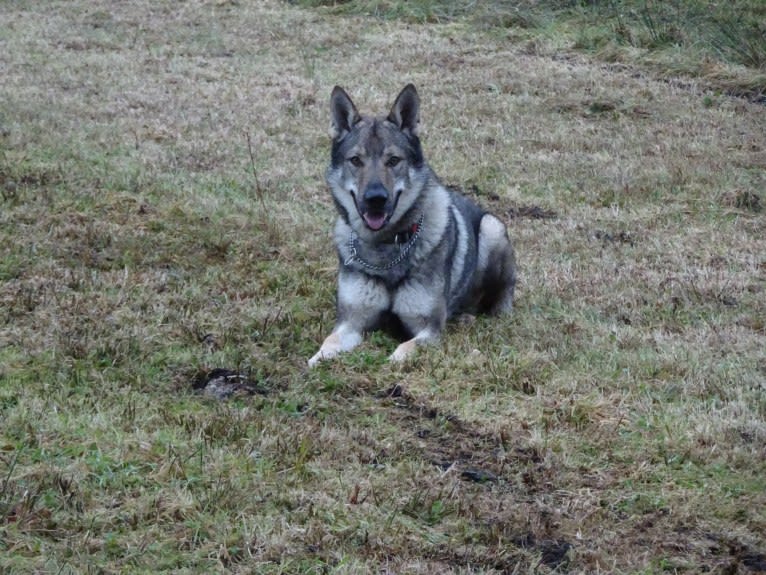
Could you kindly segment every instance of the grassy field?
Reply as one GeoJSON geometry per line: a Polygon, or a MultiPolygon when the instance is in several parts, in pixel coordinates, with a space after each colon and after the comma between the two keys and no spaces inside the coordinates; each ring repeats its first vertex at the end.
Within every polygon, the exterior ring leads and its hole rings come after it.
{"type": "Polygon", "coordinates": [[[474,0],[289,0],[292,4],[325,8],[336,14],[353,14],[423,23],[467,22],[472,26],[502,34],[534,53],[551,56],[565,50],[576,50],[610,62],[640,66],[660,77],[688,77],[703,83],[707,89],[766,103],[766,4],[761,0],[734,0],[726,2],[711,2],[696,0],[502,0],[479,2],[474,0]]]}
{"type": "Polygon", "coordinates": [[[551,44],[551,35],[508,21],[504,27],[481,26],[465,15],[427,22],[303,8],[279,1],[29,1],[0,3],[0,573],[764,573],[766,565],[766,107],[716,90],[703,77],[662,75],[551,44]],[[507,222],[521,269],[514,317],[451,325],[442,343],[401,368],[385,362],[397,342],[379,333],[344,358],[309,372],[306,362],[332,327],[335,267],[330,232],[335,211],[322,179],[329,152],[329,94],[335,83],[346,87],[364,111],[383,110],[410,80],[421,92],[425,154],[445,182],[462,187],[507,222]]]}

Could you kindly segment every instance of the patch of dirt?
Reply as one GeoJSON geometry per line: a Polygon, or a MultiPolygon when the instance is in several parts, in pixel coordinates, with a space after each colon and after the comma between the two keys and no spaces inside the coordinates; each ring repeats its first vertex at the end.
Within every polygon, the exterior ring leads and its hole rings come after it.
{"type": "Polygon", "coordinates": [[[497,549],[494,555],[476,551],[470,548],[456,550],[441,546],[426,555],[430,558],[445,562],[450,565],[471,566],[478,566],[499,571],[503,573],[518,573],[519,567],[531,562],[525,556],[537,556],[537,567],[542,565],[550,569],[565,569],[570,560],[569,550],[573,549],[572,543],[562,540],[538,540],[533,533],[524,533],[510,541],[515,545],[516,549],[510,546],[497,549]]]}
{"type": "Polygon", "coordinates": [[[447,185],[446,187],[451,191],[464,196],[471,197],[480,202],[486,200],[493,202],[500,201],[500,196],[494,192],[489,192],[482,189],[477,185],[471,183],[467,188],[460,185],[447,185]]]}
{"type": "Polygon", "coordinates": [[[723,200],[724,205],[731,208],[735,208],[739,210],[748,211],[754,213],[761,213],[763,210],[763,204],[760,196],[756,193],[746,190],[740,190],[739,189],[730,192],[724,195],[723,200]]]}
{"type": "Polygon", "coordinates": [[[732,560],[726,572],[737,573],[743,571],[738,567],[743,567],[747,573],[766,573],[766,554],[756,551],[750,546],[734,538],[720,534],[711,533],[706,535],[713,543],[711,548],[711,552],[716,555],[729,556],[732,560]]]}
{"type": "Polygon", "coordinates": [[[518,206],[509,208],[506,212],[509,218],[513,219],[516,218],[543,219],[544,220],[555,219],[559,216],[555,211],[546,209],[534,205],[532,206],[518,206]]]}
{"type": "MultiPolygon", "coordinates": [[[[505,213],[509,219],[521,218],[540,219],[555,219],[559,216],[555,211],[532,205],[517,205],[506,209],[505,213]]],[[[448,185],[447,188],[452,191],[475,199],[480,202],[486,200],[493,202],[499,201],[500,197],[496,192],[487,192],[481,189],[476,185],[471,185],[466,188],[458,185],[448,185]]]]}
{"type": "Polygon", "coordinates": [[[595,101],[584,102],[588,115],[594,115],[603,114],[609,112],[615,112],[617,109],[617,103],[610,101],[605,101],[593,100],[595,101]]]}
{"type": "Polygon", "coordinates": [[[211,370],[203,370],[194,375],[191,382],[192,388],[201,394],[221,400],[239,396],[248,396],[256,394],[266,395],[270,391],[248,375],[233,370],[222,368],[216,368],[211,370]]]}
{"type": "Polygon", "coordinates": [[[527,464],[540,464],[543,458],[535,450],[514,447],[509,450],[505,444],[510,438],[488,434],[474,429],[453,415],[441,413],[435,408],[409,394],[401,385],[397,384],[379,395],[385,405],[396,408],[388,412],[391,418],[412,430],[412,451],[419,454],[421,458],[442,469],[455,469],[464,480],[480,483],[494,483],[508,474],[509,467],[513,462],[527,464]]]}
{"type": "Polygon", "coordinates": [[[616,232],[614,233],[602,230],[595,230],[593,235],[597,239],[601,240],[603,244],[613,243],[626,244],[634,247],[634,239],[628,232],[624,231],[616,232]]]}

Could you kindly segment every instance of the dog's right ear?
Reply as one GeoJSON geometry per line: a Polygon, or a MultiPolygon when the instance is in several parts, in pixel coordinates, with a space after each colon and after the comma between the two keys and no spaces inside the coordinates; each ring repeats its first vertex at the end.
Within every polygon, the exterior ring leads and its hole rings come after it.
{"type": "Polygon", "coordinates": [[[346,92],[340,86],[335,86],[332,92],[331,99],[331,113],[332,117],[331,132],[332,138],[339,141],[346,133],[350,132],[352,128],[361,118],[354,104],[346,92]]]}
{"type": "Polygon", "coordinates": [[[387,119],[396,125],[403,131],[413,136],[417,136],[420,119],[419,110],[419,98],[415,86],[410,82],[398,95],[387,119]]]}

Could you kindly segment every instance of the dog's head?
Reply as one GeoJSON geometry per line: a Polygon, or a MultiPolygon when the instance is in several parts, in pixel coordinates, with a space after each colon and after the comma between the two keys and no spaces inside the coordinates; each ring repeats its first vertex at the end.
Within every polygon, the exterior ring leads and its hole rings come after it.
{"type": "Polygon", "coordinates": [[[332,137],[331,164],[327,173],[327,180],[338,208],[350,223],[371,233],[381,232],[393,226],[413,204],[419,191],[413,186],[425,164],[418,135],[419,100],[415,87],[410,83],[400,92],[387,117],[362,117],[347,93],[337,85],[331,95],[332,137]]]}

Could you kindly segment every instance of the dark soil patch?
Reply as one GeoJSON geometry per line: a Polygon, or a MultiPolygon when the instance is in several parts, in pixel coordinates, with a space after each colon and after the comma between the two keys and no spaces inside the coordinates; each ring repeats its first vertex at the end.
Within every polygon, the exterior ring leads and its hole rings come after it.
{"type": "Polygon", "coordinates": [[[451,549],[443,546],[436,549],[427,556],[451,565],[470,566],[474,568],[478,566],[506,573],[513,573],[530,568],[544,566],[550,569],[565,569],[570,560],[569,550],[574,547],[569,542],[562,540],[545,539],[541,540],[537,539],[533,533],[523,532],[509,541],[510,545],[494,548],[488,553],[485,548],[480,552],[471,548],[451,549]]]}
{"type": "MultiPolygon", "coordinates": [[[[540,219],[555,219],[559,216],[555,211],[532,205],[517,205],[506,209],[505,213],[509,219],[521,218],[540,219]]],[[[448,185],[447,188],[452,191],[466,196],[471,197],[480,202],[487,200],[491,202],[495,202],[500,200],[500,196],[494,192],[488,192],[481,189],[476,185],[471,185],[466,188],[456,185],[448,185]]]]}
{"type": "Polygon", "coordinates": [[[216,368],[211,370],[203,370],[194,375],[191,382],[192,388],[201,394],[221,400],[236,396],[245,396],[257,394],[265,395],[269,393],[268,389],[254,380],[250,376],[233,370],[222,368],[216,368]]]}
{"type": "Polygon", "coordinates": [[[714,542],[712,546],[711,550],[714,555],[727,555],[733,560],[729,566],[729,570],[733,573],[742,572],[738,567],[742,567],[746,569],[748,573],[766,573],[766,554],[758,551],[746,544],[736,539],[720,534],[710,533],[707,537],[714,542]]]}
{"type": "Polygon", "coordinates": [[[527,542],[519,546],[531,549],[541,554],[541,562],[545,565],[554,568],[564,565],[569,561],[569,552],[572,546],[569,542],[561,540],[548,540],[536,541],[534,534],[527,534],[527,542]]]}
{"type": "Polygon", "coordinates": [[[721,203],[727,208],[758,214],[762,212],[764,207],[760,194],[746,190],[736,189],[725,193],[721,196],[721,203]]]}
{"type": "Polygon", "coordinates": [[[620,244],[627,244],[634,247],[634,239],[629,233],[624,231],[616,232],[610,232],[602,230],[595,230],[594,235],[595,238],[601,240],[603,244],[617,243],[620,244]]]}
{"type": "Polygon", "coordinates": [[[482,190],[478,185],[472,184],[467,187],[468,188],[458,185],[447,185],[446,187],[451,191],[465,196],[470,197],[479,202],[488,201],[495,202],[500,200],[500,196],[495,192],[482,190]]]}
{"type": "Polygon", "coordinates": [[[478,431],[451,414],[446,414],[409,394],[401,385],[397,384],[379,395],[385,404],[397,408],[389,413],[401,426],[411,429],[412,443],[409,450],[418,454],[423,459],[444,470],[451,468],[456,469],[464,480],[480,483],[495,483],[507,475],[512,463],[520,463],[525,467],[531,464],[539,464],[543,459],[535,450],[514,447],[509,450],[506,445],[507,438],[478,431]]]}
{"type": "Polygon", "coordinates": [[[555,211],[542,208],[541,207],[532,205],[533,206],[518,206],[509,208],[506,212],[509,218],[513,219],[516,218],[543,219],[544,220],[555,219],[559,216],[555,211]]]}

